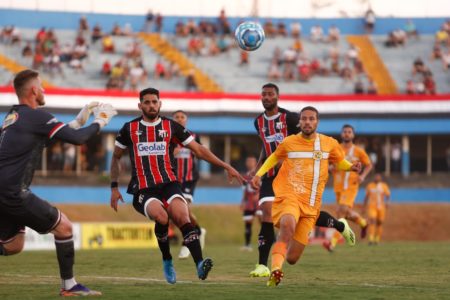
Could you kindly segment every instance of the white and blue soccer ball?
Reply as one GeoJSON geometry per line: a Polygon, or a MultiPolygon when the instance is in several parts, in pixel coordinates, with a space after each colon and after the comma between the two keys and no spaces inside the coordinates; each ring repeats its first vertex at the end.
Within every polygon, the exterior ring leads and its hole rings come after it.
{"type": "Polygon", "coordinates": [[[248,51],[253,51],[259,48],[263,43],[265,39],[265,34],[263,29],[260,24],[255,22],[248,21],[242,23],[236,28],[235,33],[235,38],[237,43],[241,49],[248,51]]]}

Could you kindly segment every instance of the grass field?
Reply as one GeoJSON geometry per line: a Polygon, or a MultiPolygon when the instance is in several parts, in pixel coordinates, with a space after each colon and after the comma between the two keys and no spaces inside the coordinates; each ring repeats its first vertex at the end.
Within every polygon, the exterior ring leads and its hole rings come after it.
{"type": "MultiPolygon", "coordinates": [[[[248,272],[253,268],[258,252],[239,252],[239,245],[207,245],[206,254],[214,259],[215,266],[206,281],[197,280],[192,260],[175,260],[178,282],[174,285],[167,284],[163,277],[159,250],[94,250],[77,252],[75,269],[78,281],[103,292],[103,299],[248,299],[441,299],[450,299],[450,243],[446,242],[393,242],[370,247],[362,243],[353,248],[343,246],[331,255],[318,246],[308,247],[300,263],[294,266],[285,265],[285,280],[276,288],[269,288],[265,286],[266,279],[247,277],[248,272]]],[[[16,256],[0,257],[0,299],[57,299],[59,281],[55,254],[52,250],[51,251],[26,252],[16,256]]],[[[176,255],[179,248],[173,247],[172,253],[176,255]]]]}

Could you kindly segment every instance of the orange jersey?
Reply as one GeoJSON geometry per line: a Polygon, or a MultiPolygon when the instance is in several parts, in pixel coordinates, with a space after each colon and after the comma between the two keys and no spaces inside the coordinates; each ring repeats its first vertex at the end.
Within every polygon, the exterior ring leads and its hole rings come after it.
{"type": "Polygon", "coordinates": [[[332,163],[337,163],[345,159],[345,155],[338,143],[335,139],[321,134],[317,134],[315,140],[308,140],[299,134],[286,137],[284,141],[278,146],[274,153],[277,158],[284,161],[273,183],[273,187],[276,197],[295,197],[301,202],[305,203],[314,208],[320,208],[321,200],[325,185],[328,179],[328,169],[329,161],[332,163]]]}
{"type": "MultiPolygon", "coordinates": [[[[333,180],[334,186],[334,192],[340,192],[348,189],[352,189],[357,190],[359,187],[359,174],[355,172],[350,172],[334,170],[333,174],[334,178],[333,180]]],[[[340,148],[345,152],[345,157],[349,162],[354,163],[358,161],[362,163],[363,167],[371,164],[370,159],[365,150],[355,145],[346,150],[341,143],[340,148]]]]}
{"type": "Polygon", "coordinates": [[[366,195],[368,198],[368,207],[373,209],[377,209],[384,208],[385,204],[385,198],[390,196],[390,192],[389,188],[386,183],[382,182],[377,183],[373,182],[372,182],[367,185],[366,190],[366,195]]]}

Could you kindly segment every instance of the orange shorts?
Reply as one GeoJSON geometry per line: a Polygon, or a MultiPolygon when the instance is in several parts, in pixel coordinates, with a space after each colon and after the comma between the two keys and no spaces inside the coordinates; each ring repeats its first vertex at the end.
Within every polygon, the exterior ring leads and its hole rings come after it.
{"type": "Polygon", "coordinates": [[[357,195],[358,189],[349,189],[338,192],[336,192],[336,200],[339,205],[344,205],[349,207],[352,208],[353,206],[357,195]]]}
{"type": "Polygon", "coordinates": [[[304,245],[308,245],[309,236],[311,232],[314,227],[320,212],[320,208],[311,207],[310,205],[299,201],[297,197],[276,197],[272,205],[272,215],[273,221],[276,227],[279,227],[280,218],[284,215],[293,215],[297,223],[294,234],[293,239],[304,245]]]}
{"type": "Polygon", "coordinates": [[[368,207],[367,211],[367,215],[369,219],[373,219],[379,221],[384,221],[385,219],[386,210],[385,207],[378,208],[376,207],[368,207]]]}

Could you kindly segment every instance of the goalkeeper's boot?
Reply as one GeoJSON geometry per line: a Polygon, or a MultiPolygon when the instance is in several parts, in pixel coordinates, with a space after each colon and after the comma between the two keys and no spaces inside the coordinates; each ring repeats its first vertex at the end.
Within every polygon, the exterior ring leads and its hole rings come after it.
{"type": "Polygon", "coordinates": [[[262,264],[257,264],[255,269],[254,270],[250,272],[250,276],[253,277],[269,277],[270,275],[270,271],[268,267],[262,264]]]}

